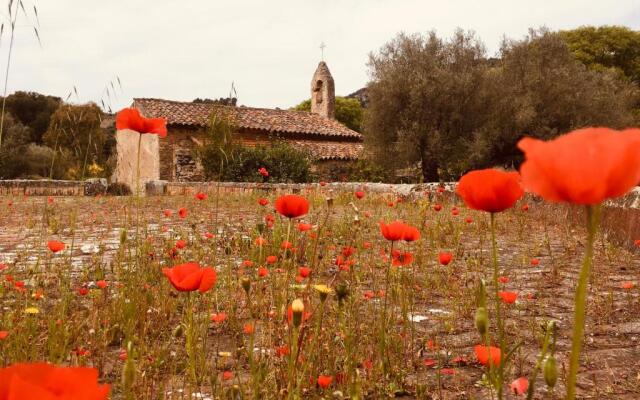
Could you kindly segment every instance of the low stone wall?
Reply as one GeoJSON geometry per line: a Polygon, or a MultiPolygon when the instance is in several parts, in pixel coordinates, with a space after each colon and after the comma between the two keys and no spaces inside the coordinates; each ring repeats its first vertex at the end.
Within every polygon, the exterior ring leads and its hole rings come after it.
{"type": "MultiPolygon", "coordinates": [[[[314,190],[320,187],[319,183],[292,184],[260,183],[226,182],[176,182],[156,181],[147,183],[146,188],[147,195],[194,195],[198,192],[214,194],[218,191],[222,193],[251,193],[257,191],[279,193],[302,193],[314,190]]],[[[330,191],[347,192],[354,192],[360,190],[370,193],[376,193],[391,194],[409,198],[423,196],[425,191],[433,191],[439,184],[435,183],[419,184],[394,184],[346,182],[328,183],[323,189],[330,191]]],[[[448,183],[444,185],[448,191],[452,191],[455,183],[448,183]]]]}
{"type": "Polygon", "coordinates": [[[80,196],[102,194],[106,193],[107,183],[105,179],[90,179],[85,181],[46,180],[0,180],[0,196],[80,196]]]}

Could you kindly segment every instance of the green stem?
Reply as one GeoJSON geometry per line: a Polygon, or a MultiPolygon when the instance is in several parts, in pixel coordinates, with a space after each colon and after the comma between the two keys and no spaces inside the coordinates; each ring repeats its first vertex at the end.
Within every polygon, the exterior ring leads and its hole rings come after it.
{"type": "Polygon", "coordinates": [[[574,400],[576,395],[576,385],[580,354],[584,331],[586,308],[586,304],[587,287],[591,268],[593,261],[593,250],[594,240],[598,225],[600,210],[600,206],[587,206],[587,240],[585,254],[578,280],[578,285],[576,289],[574,315],[574,326],[569,367],[566,386],[567,390],[566,400],[574,400]]]}
{"type": "MultiPolygon", "coordinates": [[[[499,285],[498,281],[499,273],[496,236],[495,231],[495,213],[491,213],[490,222],[492,246],[493,276],[493,283],[495,295],[495,307],[498,330],[498,335],[501,355],[505,355],[504,325],[501,314],[501,300],[499,296],[499,285]]],[[[503,387],[504,357],[501,357],[501,361],[498,367],[497,387],[496,387],[498,399],[502,399],[503,387]]],[[[489,356],[489,362],[491,365],[491,356],[489,356]]],[[[490,349],[488,349],[488,350],[490,354],[490,349]]]]}

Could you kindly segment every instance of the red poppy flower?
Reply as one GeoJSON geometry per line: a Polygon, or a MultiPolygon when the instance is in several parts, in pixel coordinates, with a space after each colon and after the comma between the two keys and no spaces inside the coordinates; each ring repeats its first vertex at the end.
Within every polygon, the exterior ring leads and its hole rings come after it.
{"type": "Polygon", "coordinates": [[[477,345],[473,348],[479,363],[486,366],[490,363],[494,366],[499,366],[501,361],[501,352],[500,348],[492,346],[488,347],[484,345],[477,345]]]}
{"type": "Polygon", "coordinates": [[[21,363],[0,369],[0,400],[27,399],[40,399],[44,400],[63,399],[106,400],[109,394],[110,389],[109,385],[98,385],[98,371],[93,368],[65,367],[58,367],[44,363],[21,363]]]}
{"type": "Polygon", "coordinates": [[[319,185],[323,187],[327,185],[327,182],[323,181],[321,181],[320,183],[319,181],[319,185]]]}
{"type": "Polygon", "coordinates": [[[263,246],[268,242],[262,237],[257,237],[254,243],[258,246],[263,246]]]}
{"type": "Polygon", "coordinates": [[[445,266],[449,264],[452,260],[453,258],[453,254],[449,252],[439,252],[438,259],[439,257],[439,262],[440,264],[445,266]]]}
{"type": "Polygon", "coordinates": [[[266,257],[266,262],[269,264],[275,264],[273,263],[277,262],[277,256],[273,255],[271,255],[266,257]]]}
{"type": "Polygon", "coordinates": [[[469,217],[465,218],[465,222],[468,224],[471,224],[473,221],[473,219],[469,217]]]}
{"type": "Polygon", "coordinates": [[[499,294],[498,295],[504,303],[509,304],[514,304],[517,298],[517,293],[515,292],[501,291],[497,293],[499,294]]]}
{"type": "Polygon", "coordinates": [[[310,274],[311,273],[311,269],[309,267],[303,266],[304,267],[300,267],[298,270],[299,275],[303,278],[307,278],[310,274]]]}
{"type": "Polygon", "coordinates": [[[640,247],[640,239],[636,239],[635,241],[634,239],[634,244],[635,246],[640,247]]]}
{"type": "Polygon", "coordinates": [[[300,232],[304,232],[308,231],[312,229],[312,225],[310,224],[302,223],[298,223],[297,228],[300,232]]]}
{"type": "Polygon", "coordinates": [[[100,280],[96,282],[96,286],[101,289],[106,289],[104,288],[108,287],[108,282],[104,280],[100,280]]]}
{"type": "Polygon", "coordinates": [[[435,204],[433,207],[433,209],[437,212],[441,211],[442,209],[442,205],[438,204],[435,204]]]}
{"type": "Polygon", "coordinates": [[[423,365],[425,365],[427,367],[432,367],[436,365],[437,363],[438,362],[434,359],[427,359],[423,360],[423,365]]]}
{"type": "Polygon", "coordinates": [[[64,250],[65,246],[66,245],[62,242],[53,240],[47,243],[47,245],[50,251],[51,251],[54,253],[64,250]]]}
{"type": "Polygon", "coordinates": [[[258,169],[258,171],[262,176],[266,178],[267,176],[268,178],[269,174],[265,167],[262,167],[258,169]]]}
{"type": "Polygon", "coordinates": [[[408,242],[415,241],[420,239],[420,233],[418,229],[414,227],[410,226],[406,224],[401,221],[396,221],[392,222],[388,225],[381,221],[380,224],[380,229],[382,234],[387,240],[391,241],[395,241],[404,240],[408,242]]]}
{"type": "Polygon", "coordinates": [[[333,377],[332,376],[320,375],[317,379],[317,383],[321,388],[326,389],[332,383],[333,379],[333,377]]]}
{"type": "Polygon", "coordinates": [[[392,257],[392,265],[395,266],[405,266],[411,264],[413,260],[413,254],[409,252],[401,252],[397,250],[393,250],[392,257]]]}
{"type": "Polygon", "coordinates": [[[88,288],[84,287],[82,287],[78,289],[78,294],[81,296],[86,296],[89,292],[88,288]]]}
{"type": "Polygon", "coordinates": [[[188,212],[186,208],[180,208],[178,211],[179,217],[183,219],[187,217],[188,212]]]}
{"type": "Polygon", "coordinates": [[[166,119],[162,118],[146,118],[142,117],[138,109],[134,108],[125,108],[118,113],[116,117],[116,129],[118,130],[129,129],[144,134],[157,134],[161,139],[167,136],[166,119]]]}
{"type": "Polygon", "coordinates": [[[268,205],[269,202],[268,201],[266,198],[262,198],[258,199],[258,201],[259,205],[264,206],[268,205]]]}
{"type": "Polygon", "coordinates": [[[263,266],[262,266],[258,268],[258,276],[261,277],[266,277],[268,274],[268,269],[263,266]]]}
{"type": "Polygon", "coordinates": [[[9,332],[7,331],[0,331],[0,340],[3,340],[7,338],[9,334],[9,332]]]}
{"type": "Polygon", "coordinates": [[[529,207],[530,208],[528,204],[524,204],[523,206],[522,204],[521,210],[525,212],[529,211],[529,207]]]}
{"type": "Polygon", "coordinates": [[[521,167],[522,180],[525,188],[549,201],[560,201],[588,205],[598,204],[607,199],[622,196],[640,182],[640,129],[629,129],[620,132],[606,128],[586,128],[577,130],[546,142],[531,138],[523,138],[517,145],[525,153],[525,161],[521,167]]]}
{"type": "Polygon", "coordinates": [[[243,327],[243,333],[244,333],[248,335],[253,334],[255,330],[254,325],[250,323],[246,323],[243,327]]]}
{"type": "Polygon", "coordinates": [[[532,266],[535,266],[539,265],[540,262],[539,259],[535,258],[532,258],[530,262],[532,266]]]}
{"type": "Polygon", "coordinates": [[[212,288],[216,281],[217,275],[214,269],[210,267],[201,268],[198,263],[186,263],[170,268],[163,268],[162,270],[163,274],[167,277],[176,290],[181,291],[193,291],[198,290],[201,294],[212,288]]]}
{"type": "Polygon", "coordinates": [[[198,192],[195,196],[197,200],[203,201],[201,200],[206,200],[208,196],[207,195],[207,194],[202,192],[198,192]]]}
{"type": "Polygon", "coordinates": [[[289,354],[290,352],[289,347],[285,345],[286,346],[282,346],[276,347],[276,355],[280,357],[282,357],[289,354]]]}
{"type": "Polygon", "coordinates": [[[509,278],[505,276],[500,276],[498,279],[498,280],[500,283],[505,284],[509,282],[509,278]]]}
{"type": "Polygon", "coordinates": [[[527,378],[523,377],[521,377],[511,382],[510,386],[510,390],[515,394],[518,395],[522,395],[526,394],[527,391],[529,386],[529,382],[527,378]]]}
{"type": "Polygon", "coordinates": [[[227,314],[222,312],[218,313],[215,313],[211,314],[210,319],[213,322],[217,324],[219,324],[223,322],[227,319],[227,314]]]}
{"type": "Polygon", "coordinates": [[[229,380],[233,378],[233,372],[231,371],[224,371],[222,374],[222,379],[225,380],[229,380]]]}
{"type": "Polygon", "coordinates": [[[628,281],[627,282],[623,282],[620,287],[626,290],[629,290],[634,288],[635,284],[634,282],[628,281]]]}
{"type": "Polygon", "coordinates": [[[469,208],[493,213],[503,211],[513,206],[522,196],[524,192],[519,181],[521,176],[516,172],[507,172],[495,169],[485,169],[472,171],[464,175],[459,181],[456,190],[457,194],[461,197],[469,208]]]}
{"type": "Polygon", "coordinates": [[[176,241],[175,247],[179,249],[184,249],[186,246],[187,245],[185,241],[181,239],[176,241]]]}
{"type": "Polygon", "coordinates": [[[309,204],[308,200],[301,196],[295,195],[283,195],[278,198],[275,203],[275,207],[278,213],[288,218],[296,218],[307,214],[309,209],[309,204]]]}
{"type": "Polygon", "coordinates": [[[356,198],[361,199],[365,196],[365,192],[363,191],[357,191],[354,193],[356,198]]]}
{"type": "Polygon", "coordinates": [[[163,211],[165,217],[171,217],[172,215],[172,210],[167,209],[163,211]]]}

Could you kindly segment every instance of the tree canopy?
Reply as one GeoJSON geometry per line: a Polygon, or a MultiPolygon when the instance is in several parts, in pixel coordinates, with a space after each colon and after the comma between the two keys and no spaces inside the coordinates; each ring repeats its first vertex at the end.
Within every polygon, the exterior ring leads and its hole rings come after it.
{"type": "Polygon", "coordinates": [[[558,32],[567,44],[573,55],[581,62],[591,69],[598,71],[611,69],[640,85],[640,32],[621,26],[603,26],[599,27],[585,26],[575,29],[558,32]]]}
{"type": "Polygon", "coordinates": [[[369,66],[372,79],[368,86],[369,102],[365,117],[365,141],[374,158],[394,169],[419,164],[423,180],[456,179],[468,169],[500,165],[507,167],[517,166],[522,159],[515,144],[524,134],[546,139],[586,125],[603,125],[620,128],[637,122],[633,109],[638,105],[638,88],[609,70],[597,71],[588,69],[575,59],[560,34],[544,30],[532,30],[524,40],[504,40],[498,60],[487,58],[483,43],[472,33],[458,30],[451,39],[441,39],[433,32],[423,35],[400,34],[377,52],[370,55],[369,66]]]}
{"type": "Polygon", "coordinates": [[[47,129],[52,115],[62,103],[61,99],[57,97],[45,95],[33,92],[28,92],[18,91],[6,97],[6,111],[14,117],[18,122],[27,127],[28,131],[28,141],[41,144],[43,135],[47,129]]]}
{"type": "MultiPolygon", "coordinates": [[[[335,111],[335,119],[354,131],[361,132],[363,120],[363,109],[360,102],[356,99],[337,96],[336,98],[335,111]]],[[[311,111],[311,100],[308,99],[293,107],[293,110],[300,111],[311,111]]]]}

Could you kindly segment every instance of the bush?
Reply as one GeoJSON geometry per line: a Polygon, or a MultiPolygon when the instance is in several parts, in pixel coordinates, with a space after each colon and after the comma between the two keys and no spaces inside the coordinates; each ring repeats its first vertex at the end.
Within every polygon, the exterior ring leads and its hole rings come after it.
{"type": "Polygon", "coordinates": [[[364,158],[357,161],[353,166],[350,172],[350,180],[362,182],[392,182],[395,178],[394,171],[387,168],[372,160],[364,158]]]}
{"type": "Polygon", "coordinates": [[[269,181],[288,183],[295,183],[308,182],[310,179],[310,162],[307,154],[299,150],[284,142],[275,142],[269,146],[243,147],[236,150],[231,161],[223,172],[223,180],[243,182],[256,182],[264,180],[258,172],[258,168],[265,167],[269,173],[269,181]]]}
{"type": "Polygon", "coordinates": [[[132,192],[128,185],[123,183],[115,182],[114,183],[110,183],[107,188],[107,193],[108,195],[117,196],[127,196],[132,194],[132,192]]]}

